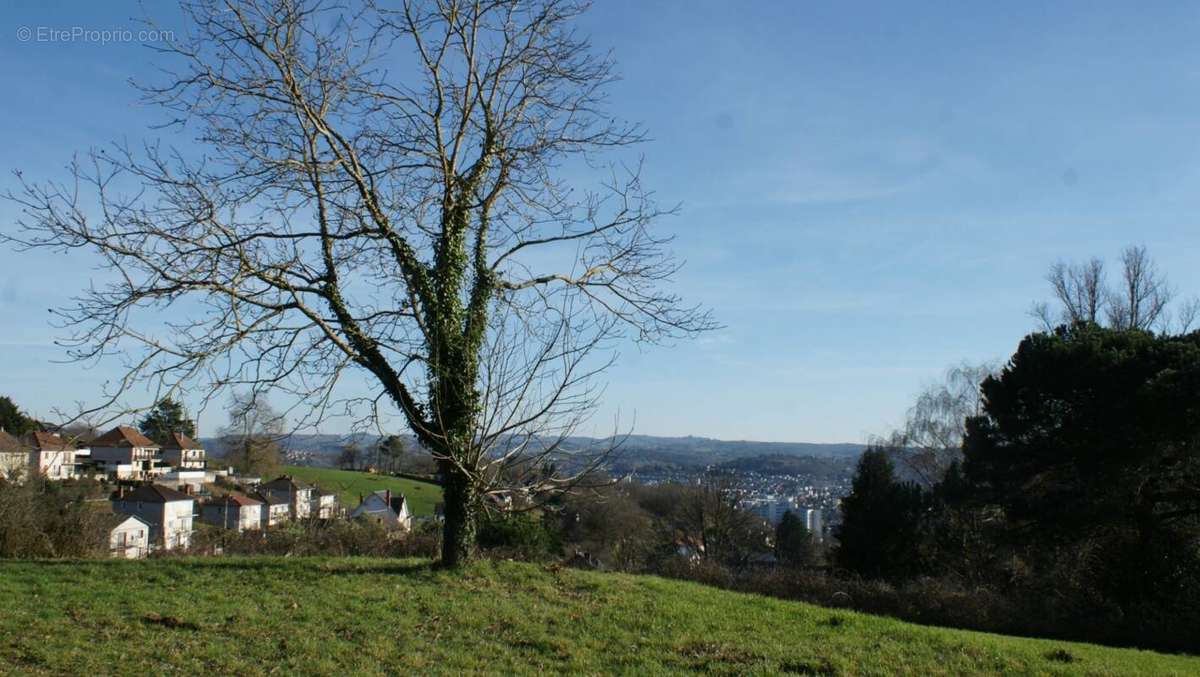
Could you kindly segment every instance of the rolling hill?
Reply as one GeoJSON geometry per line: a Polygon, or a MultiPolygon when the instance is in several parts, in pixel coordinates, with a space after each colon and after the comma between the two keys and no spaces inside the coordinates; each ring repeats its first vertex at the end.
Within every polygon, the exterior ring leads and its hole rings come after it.
{"type": "Polygon", "coordinates": [[[358,505],[360,496],[376,491],[389,489],[394,493],[404,494],[409,504],[409,509],[415,516],[433,516],[435,504],[442,500],[441,487],[433,483],[362,472],[303,466],[283,466],[282,472],[292,475],[302,481],[318,485],[323,489],[337,493],[341,504],[349,509],[358,505]]]}
{"type": "Polygon", "coordinates": [[[880,617],[743,594],[654,577],[597,573],[509,562],[477,562],[459,574],[437,571],[421,560],[262,558],[0,563],[0,598],[6,601],[0,619],[0,674],[306,674],[657,674],[714,673],[723,674],[884,675],[1042,674],[1047,675],[1187,675],[1200,673],[1200,658],[1056,641],[1026,639],[913,625],[880,617]]]}

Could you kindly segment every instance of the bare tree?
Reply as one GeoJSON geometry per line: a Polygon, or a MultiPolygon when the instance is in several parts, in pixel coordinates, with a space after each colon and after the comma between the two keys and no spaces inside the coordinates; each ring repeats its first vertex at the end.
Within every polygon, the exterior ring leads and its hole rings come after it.
{"type": "Polygon", "coordinates": [[[1200,300],[1181,304],[1173,327],[1169,306],[1174,296],[1166,277],[1149,256],[1144,246],[1128,246],[1121,252],[1121,281],[1114,289],[1107,284],[1104,262],[1096,257],[1079,264],[1070,264],[1060,261],[1053,265],[1045,277],[1053,290],[1055,303],[1040,302],[1033,305],[1030,313],[1049,331],[1060,325],[1080,322],[1103,323],[1112,328],[1187,332],[1200,309],[1200,300]]]}
{"type": "Polygon", "coordinates": [[[1048,328],[1052,328],[1058,324],[1080,322],[1097,322],[1110,294],[1107,289],[1103,260],[1093,258],[1083,264],[1068,264],[1062,261],[1056,262],[1047,274],[1046,279],[1051,285],[1060,308],[1057,319],[1050,310],[1050,306],[1044,303],[1035,305],[1033,312],[1048,328]]]}
{"type": "Polygon", "coordinates": [[[285,422],[283,416],[274,410],[264,398],[248,393],[233,393],[230,399],[229,412],[230,422],[221,432],[221,440],[225,458],[240,474],[264,476],[276,470],[280,463],[281,454],[279,444],[284,435],[285,422]]]}
{"type": "Polygon", "coordinates": [[[877,446],[886,449],[925,486],[931,486],[940,480],[951,463],[960,459],[967,418],[981,415],[983,404],[980,386],[984,380],[996,373],[996,366],[990,363],[972,364],[965,362],[947,369],[941,381],[925,386],[907,413],[904,428],[877,442],[877,446]]]}
{"type": "Polygon", "coordinates": [[[1156,328],[1173,296],[1165,276],[1159,270],[1156,264],[1150,259],[1144,246],[1129,246],[1121,254],[1123,270],[1121,285],[1114,294],[1108,308],[1109,323],[1113,328],[1150,330],[1156,328]]]}
{"type": "Polygon", "coordinates": [[[572,29],[585,4],[573,0],[409,1],[394,10],[352,1],[345,5],[312,0],[199,0],[182,5],[195,30],[164,50],[167,65],[181,64],[165,84],[143,87],[146,98],[172,115],[171,126],[199,138],[203,153],[154,145],[97,151],[72,164],[68,182],[22,182],[22,191],[8,196],[24,208],[15,245],[92,251],[114,273],[60,312],[74,358],[85,360],[115,353],[126,356],[128,369],[99,408],[121,406],[131,386],[148,383],[158,399],[192,386],[210,397],[231,388],[283,394],[298,403],[286,411],[298,427],[315,425],[335,411],[363,412],[361,425],[376,424],[394,406],[440,465],[446,500],[443,564],[454,566],[470,556],[479,506],[502,478],[535,477],[517,485],[534,496],[570,489],[612,449],[567,453],[562,442],[593,409],[600,392],[591,378],[609,363],[615,338],[657,342],[714,328],[709,315],[665,289],[679,265],[653,226],[663,214],[634,169],[612,168],[593,191],[581,191],[560,176],[586,176],[600,166],[599,153],[641,142],[642,129],[615,121],[603,110],[605,87],[614,80],[613,66],[572,29]],[[364,399],[339,397],[338,384],[350,373],[364,374],[378,390],[364,399]],[[567,454],[576,473],[547,475],[539,469],[567,454]]]}
{"type": "Polygon", "coordinates": [[[1186,334],[1192,331],[1196,326],[1197,320],[1200,319],[1200,296],[1193,296],[1179,304],[1178,308],[1175,313],[1174,332],[1180,334],[1186,334]]]}

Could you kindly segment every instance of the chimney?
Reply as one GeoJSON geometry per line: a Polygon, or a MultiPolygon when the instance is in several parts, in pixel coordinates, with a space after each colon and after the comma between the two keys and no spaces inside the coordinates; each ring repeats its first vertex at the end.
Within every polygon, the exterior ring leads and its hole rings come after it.
{"type": "Polygon", "coordinates": [[[391,507],[391,493],[390,488],[385,490],[385,503],[390,510],[391,507]]]}

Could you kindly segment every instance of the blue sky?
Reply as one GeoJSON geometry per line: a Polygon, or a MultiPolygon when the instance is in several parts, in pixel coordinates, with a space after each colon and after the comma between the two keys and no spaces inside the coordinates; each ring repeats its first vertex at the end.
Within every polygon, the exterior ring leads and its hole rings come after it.
{"type": "MultiPolygon", "coordinates": [[[[1193,3],[1009,3],[629,2],[601,0],[582,23],[598,48],[612,49],[624,79],[611,89],[612,111],[647,126],[645,177],[663,201],[683,204],[666,226],[678,235],[676,252],[689,263],[676,285],[688,298],[709,305],[726,328],[695,341],[663,348],[623,346],[593,430],[607,433],[615,416],[641,433],[765,440],[860,441],[899,422],[916,391],[953,362],[1004,359],[1034,324],[1025,311],[1048,292],[1041,275],[1056,258],[1115,257],[1125,243],[1145,244],[1181,293],[1200,293],[1200,113],[1200,6],[1193,3]]],[[[143,10],[135,3],[16,3],[0,6],[0,58],[8,97],[1,109],[0,188],[11,188],[10,168],[37,179],[60,177],[72,153],[116,139],[150,138],[157,113],[139,106],[127,78],[153,76],[154,53],[138,44],[20,42],[20,27],[136,29],[143,10]]],[[[90,396],[116,365],[61,365],[45,308],[61,303],[93,274],[88,256],[0,253],[0,390],[37,414],[90,396]]],[[[225,419],[219,410],[202,415],[201,429],[212,430],[225,419]]],[[[13,206],[0,203],[0,228],[12,228],[13,206]]]]}

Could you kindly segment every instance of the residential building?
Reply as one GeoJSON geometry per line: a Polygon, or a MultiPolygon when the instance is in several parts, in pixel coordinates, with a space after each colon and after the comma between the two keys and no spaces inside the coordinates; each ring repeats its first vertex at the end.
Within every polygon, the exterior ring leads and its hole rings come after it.
{"type": "Polygon", "coordinates": [[[30,437],[32,444],[31,471],[52,480],[61,480],[75,477],[76,451],[73,445],[68,443],[57,434],[46,432],[32,432],[30,437]]]}
{"type": "Polygon", "coordinates": [[[311,486],[299,481],[288,475],[285,475],[259,486],[259,492],[286,500],[290,506],[290,519],[305,519],[312,515],[315,489],[311,486]]]}
{"type": "Polygon", "coordinates": [[[21,482],[29,476],[31,465],[31,450],[25,443],[0,428],[0,477],[11,482],[21,482]]]}
{"type": "Polygon", "coordinates": [[[150,549],[150,525],[135,515],[130,515],[115,513],[107,518],[107,523],[104,525],[111,557],[134,559],[146,556],[150,549]]]}
{"type": "Polygon", "coordinates": [[[319,519],[332,519],[338,516],[339,510],[337,495],[317,488],[313,495],[314,496],[312,509],[313,515],[319,519]]]}
{"type": "Polygon", "coordinates": [[[363,517],[380,521],[388,528],[406,531],[410,530],[412,525],[412,517],[405,496],[401,494],[393,495],[390,490],[382,490],[371,493],[364,498],[360,498],[360,503],[351,514],[351,518],[363,517]]]}
{"type": "Polygon", "coordinates": [[[288,521],[291,513],[291,505],[288,499],[265,492],[260,491],[249,494],[250,498],[258,501],[261,505],[260,519],[263,528],[273,527],[288,521]]]}
{"type": "Polygon", "coordinates": [[[172,433],[161,443],[161,454],[163,462],[179,470],[204,470],[207,464],[206,452],[201,445],[182,433],[172,433]]]}
{"type": "Polygon", "coordinates": [[[193,520],[195,509],[195,502],[192,496],[167,487],[150,484],[145,484],[129,490],[121,487],[111,498],[114,512],[138,517],[150,525],[150,548],[169,550],[189,547],[193,530],[193,520]]]}
{"type": "Polygon", "coordinates": [[[137,479],[160,473],[166,470],[159,462],[161,458],[159,445],[135,429],[127,426],[119,426],[92,441],[91,446],[91,457],[93,461],[102,463],[107,471],[119,473],[120,466],[127,465],[132,466],[131,474],[137,479]]]}
{"type": "Polygon", "coordinates": [[[255,530],[263,528],[263,502],[249,497],[235,494],[229,494],[209,500],[201,506],[201,519],[206,523],[240,532],[248,530],[255,530]]]}

